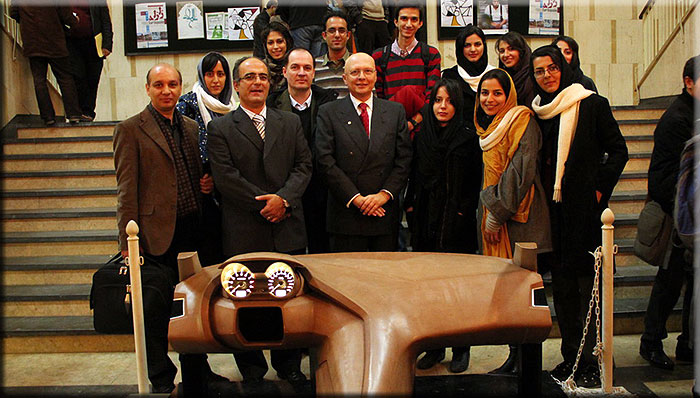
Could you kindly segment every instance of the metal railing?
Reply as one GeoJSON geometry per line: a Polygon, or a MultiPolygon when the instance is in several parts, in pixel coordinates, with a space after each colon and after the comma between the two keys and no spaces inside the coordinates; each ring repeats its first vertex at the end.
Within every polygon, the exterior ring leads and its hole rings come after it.
{"type": "Polygon", "coordinates": [[[643,20],[644,58],[643,68],[644,72],[638,83],[638,87],[641,86],[659,61],[675,37],[685,28],[685,24],[700,0],[648,0],[638,18],[643,20]]]}

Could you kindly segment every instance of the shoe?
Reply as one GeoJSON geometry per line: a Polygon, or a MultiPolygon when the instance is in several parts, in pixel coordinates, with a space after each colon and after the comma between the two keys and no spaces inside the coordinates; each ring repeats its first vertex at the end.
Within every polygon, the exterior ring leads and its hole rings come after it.
{"type": "Polygon", "coordinates": [[[53,119],[48,119],[44,120],[45,127],[46,126],[52,126],[56,124],[56,120],[55,118],[53,119]]]}
{"type": "Polygon", "coordinates": [[[649,348],[641,343],[639,352],[643,359],[647,360],[653,366],[661,369],[672,370],[674,367],[674,363],[665,353],[662,346],[652,349],[649,348]]]}
{"type": "Polygon", "coordinates": [[[505,362],[498,368],[487,373],[492,374],[514,374],[519,372],[519,368],[518,355],[519,346],[515,345],[509,345],[509,354],[505,362]]]}
{"type": "Polygon", "coordinates": [[[306,376],[299,370],[293,370],[285,373],[278,372],[277,375],[281,380],[286,380],[292,384],[297,384],[302,383],[307,381],[306,376]]]}
{"type": "Polygon", "coordinates": [[[569,361],[565,360],[559,364],[550,372],[551,376],[555,378],[560,381],[564,381],[571,375],[573,371],[574,361],[569,361]]]}
{"type": "Polygon", "coordinates": [[[580,371],[576,377],[576,385],[580,387],[589,388],[596,388],[601,386],[600,370],[597,364],[589,364],[580,371]]]}
{"type": "Polygon", "coordinates": [[[167,385],[153,385],[152,392],[153,393],[160,393],[165,394],[170,393],[175,390],[175,386],[174,384],[171,384],[167,385]]]}
{"type": "Polygon", "coordinates": [[[86,115],[82,115],[79,117],[79,121],[82,122],[91,122],[95,119],[93,117],[86,115]]]}
{"type": "Polygon", "coordinates": [[[81,118],[80,116],[70,116],[67,118],[70,124],[75,124],[79,122],[80,122],[81,118]]]}
{"type": "Polygon", "coordinates": [[[452,359],[449,366],[449,371],[452,373],[461,373],[467,370],[469,366],[470,360],[470,346],[465,349],[457,349],[453,348],[453,354],[452,359]]]}
{"type": "Polygon", "coordinates": [[[688,346],[688,342],[679,340],[677,343],[675,351],[675,357],[677,361],[687,362],[694,363],[694,353],[693,349],[688,346]]]}
{"type": "Polygon", "coordinates": [[[423,370],[431,368],[441,361],[445,358],[445,353],[444,349],[435,350],[427,351],[423,357],[417,362],[417,368],[423,370]]]}

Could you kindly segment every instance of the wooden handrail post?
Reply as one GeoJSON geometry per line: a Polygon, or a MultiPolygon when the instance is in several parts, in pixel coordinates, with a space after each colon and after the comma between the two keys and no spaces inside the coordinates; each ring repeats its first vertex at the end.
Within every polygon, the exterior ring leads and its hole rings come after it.
{"type": "Polygon", "coordinates": [[[128,260],[127,265],[129,266],[131,303],[132,310],[137,373],[138,387],[139,394],[147,394],[150,392],[147,374],[147,366],[145,332],[143,305],[141,275],[141,257],[139,251],[139,240],[138,236],[139,228],[137,224],[134,220],[130,220],[126,227],[128,246],[128,260]]]}
{"type": "Polygon", "coordinates": [[[613,383],[613,308],[614,304],[613,287],[613,267],[614,245],[614,228],[613,224],[615,217],[611,209],[607,208],[602,213],[601,220],[603,224],[602,228],[602,250],[603,258],[602,273],[603,289],[602,307],[603,317],[602,321],[603,339],[603,360],[602,389],[604,393],[608,394],[612,393],[613,383]]]}

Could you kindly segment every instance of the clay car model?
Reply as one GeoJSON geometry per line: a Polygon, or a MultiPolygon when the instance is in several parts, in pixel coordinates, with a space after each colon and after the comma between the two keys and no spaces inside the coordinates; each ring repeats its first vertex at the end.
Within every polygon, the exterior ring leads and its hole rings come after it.
{"type": "Polygon", "coordinates": [[[521,393],[539,394],[541,372],[541,342],[547,338],[552,324],[540,275],[536,271],[536,256],[533,246],[518,247],[514,260],[474,255],[412,252],[375,253],[342,253],[290,256],[276,253],[252,253],[233,257],[221,264],[201,268],[192,253],[180,255],[181,277],[189,275],[175,289],[174,302],[179,304],[179,313],[170,319],[169,342],[178,353],[225,353],[255,349],[272,349],[309,347],[312,375],[317,395],[379,395],[412,393],[416,357],[425,350],[448,346],[523,344],[523,354],[519,386],[521,393]]]}

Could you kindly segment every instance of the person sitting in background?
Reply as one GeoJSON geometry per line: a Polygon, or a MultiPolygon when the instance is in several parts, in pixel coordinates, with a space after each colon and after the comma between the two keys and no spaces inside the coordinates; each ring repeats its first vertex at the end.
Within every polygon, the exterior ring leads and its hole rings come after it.
{"type": "Polygon", "coordinates": [[[534,86],[530,76],[529,63],[530,63],[531,49],[522,35],[516,32],[508,32],[497,40],[495,44],[496,50],[499,55],[499,68],[504,69],[511,76],[518,94],[518,105],[523,105],[532,108],[532,101],[535,95],[534,86]]]}
{"type": "Polygon", "coordinates": [[[324,16],[324,29],[322,36],[327,44],[328,51],[324,56],[316,58],[315,63],[315,76],[314,83],[320,87],[332,89],[338,93],[338,98],[343,98],[347,96],[348,90],[343,79],[344,68],[346,60],[352,54],[347,48],[350,32],[346,15],[340,11],[331,11],[324,16]]]}
{"type": "MultiPolygon", "coordinates": [[[[423,110],[423,124],[420,132],[414,138],[414,159],[405,203],[407,217],[411,220],[410,226],[413,251],[432,252],[467,253],[477,253],[476,216],[482,169],[481,154],[476,133],[463,118],[462,94],[457,81],[443,78],[432,89],[428,105],[423,110]]],[[[470,347],[452,347],[452,358],[449,368],[450,372],[459,373],[466,371],[470,361],[470,347]]],[[[418,369],[429,369],[445,358],[445,348],[428,351],[417,363],[418,369]]]]}
{"type": "Polygon", "coordinates": [[[277,22],[273,22],[261,33],[265,43],[265,54],[264,61],[268,67],[269,73],[270,92],[282,90],[286,87],[286,81],[282,69],[286,64],[288,55],[294,46],[294,42],[289,31],[283,24],[277,22]]]}
{"type": "Polygon", "coordinates": [[[580,67],[579,48],[578,44],[572,37],[561,35],[552,40],[552,44],[557,46],[561,51],[564,58],[571,68],[574,74],[574,80],[579,83],[585,88],[598,93],[597,87],[592,79],[584,74],[580,67]]]}
{"type": "MultiPolygon", "coordinates": [[[[478,86],[478,105],[473,117],[483,155],[483,189],[480,194],[479,218],[481,228],[481,254],[512,259],[516,242],[536,242],[538,253],[551,251],[551,242],[548,207],[539,175],[538,158],[541,142],[541,133],[530,109],[517,103],[517,91],[510,76],[501,69],[494,69],[484,74],[478,86]]],[[[518,345],[509,345],[509,355],[505,363],[490,373],[501,374],[518,372],[518,345]]]]}

